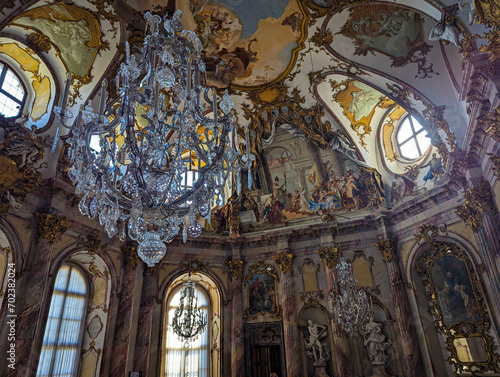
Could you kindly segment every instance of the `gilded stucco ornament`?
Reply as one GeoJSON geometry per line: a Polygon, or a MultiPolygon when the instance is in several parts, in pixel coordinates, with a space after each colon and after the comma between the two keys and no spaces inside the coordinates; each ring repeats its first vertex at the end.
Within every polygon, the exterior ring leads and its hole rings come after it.
{"type": "Polygon", "coordinates": [[[50,42],[50,40],[47,36],[40,32],[37,31],[32,33],[27,36],[27,44],[34,52],[38,53],[42,52],[47,53],[51,50],[52,46],[50,42]]]}
{"type": "Polygon", "coordinates": [[[182,261],[179,265],[179,270],[182,271],[189,271],[192,273],[205,272],[209,271],[208,270],[209,263],[203,261],[199,259],[196,259],[192,260],[188,260],[182,261]]]}
{"type": "Polygon", "coordinates": [[[37,164],[43,159],[45,152],[45,148],[50,145],[50,137],[35,136],[34,132],[29,132],[26,128],[15,123],[12,118],[5,118],[0,115],[0,126],[8,136],[0,145],[0,213],[6,213],[10,207],[18,210],[26,200],[26,196],[36,190],[40,184],[43,176],[39,170],[47,167],[47,163],[37,164]]]}
{"type": "Polygon", "coordinates": [[[500,142],[500,106],[497,106],[490,112],[482,116],[479,120],[481,123],[485,123],[488,128],[486,132],[491,135],[492,138],[498,142],[500,142]]]}
{"type": "Polygon", "coordinates": [[[457,207],[455,211],[458,216],[467,224],[471,227],[474,232],[477,232],[483,224],[482,219],[482,214],[491,211],[496,211],[494,200],[492,196],[491,187],[488,181],[482,181],[472,188],[467,189],[464,194],[464,199],[465,203],[457,207]]]}
{"type": "Polygon", "coordinates": [[[275,262],[280,268],[281,273],[283,274],[290,271],[293,276],[293,262],[296,256],[294,254],[286,252],[287,251],[282,251],[277,253],[277,255],[273,256],[273,258],[275,262]]]}
{"type": "Polygon", "coordinates": [[[475,7],[479,17],[479,21],[487,26],[490,26],[500,28],[500,3],[496,0],[474,0],[475,7]]]}
{"type": "Polygon", "coordinates": [[[326,6],[318,5],[322,2],[311,0],[302,0],[312,12],[312,18],[315,19],[320,18],[326,15],[334,14],[342,12],[346,8],[371,2],[371,0],[340,0],[324,2],[326,6]]]}
{"type": "Polygon", "coordinates": [[[89,255],[93,255],[96,251],[99,251],[104,252],[106,249],[108,245],[105,243],[103,243],[99,236],[100,235],[96,232],[89,235],[85,238],[81,236],[81,235],[77,237],[78,245],[80,246],[84,246],[87,251],[89,255]]]}
{"type": "Polygon", "coordinates": [[[339,248],[333,247],[329,247],[323,246],[325,247],[322,247],[318,250],[316,252],[325,265],[325,268],[332,269],[336,266],[339,261],[339,248]]]}
{"type": "Polygon", "coordinates": [[[424,225],[420,226],[419,231],[419,233],[414,234],[415,239],[419,242],[423,240],[428,242],[432,244],[433,243],[435,242],[435,238],[438,236],[439,232],[443,233],[447,235],[447,226],[445,223],[444,225],[438,228],[437,226],[429,225],[424,225]]]}
{"type": "Polygon", "coordinates": [[[35,212],[34,216],[35,218],[37,230],[37,239],[43,239],[47,240],[52,245],[59,241],[61,237],[70,227],[72,225],[71,222],[67,221],[67,217],[59,215],[35,212]]]}
{"type": "Polygon", "coordinates": [[[389,263],[395,261],[397,261],[398,257],[397,252],[397,237],[390,237],[388,238],[382,238],[375,242],[375,246],[376,246],[383,257],[385,262],[389,263]]]}
{"type": "Polygon", "coordinates": [[[490,153],[488,153],[488,155],[494,166],[493,169],[494,167],[496,177],[500,179],[500,156],[490,153]]]}
{"type": "Polygon", "coordinates": [[[226,264],[230,272],[231,278],[235,280],[241,280],[243,276],[244,267],[245,263],[243,260],[230,260],[232,261],[227,261],[226,264]]]}
{"type": "Polygon", "coordinates": [[[123,255],[123,259],[124,265],[129,266],[133,269],[135,270],[138,266],[140,259],[137,253],[137,243],[133,242],[128,242],[120,247],[123,255]]]}

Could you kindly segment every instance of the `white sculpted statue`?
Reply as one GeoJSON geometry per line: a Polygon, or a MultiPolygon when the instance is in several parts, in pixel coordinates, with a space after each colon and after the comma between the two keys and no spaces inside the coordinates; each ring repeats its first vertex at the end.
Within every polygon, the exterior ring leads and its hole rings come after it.
{"type": "Polygon", "coordinates": [[[367,346],[368,353],[370,360],[373,365],[383,365],[387,359],[385,351],[386,349],[391,343],[390,341],[386,341],[386,337],[382,332],[382,326],[380,323],[374,322],[373,317],[374,316],[370,316],[370,321],[363,326],[362,333],[364,337],[364,345],[367,346]]]}
{"type": "Polygon", "coordinates": [[[315,360],[314,365],[325,365],[326,361],[325,359],[328,357],[327,353],[321,341],[328,333],[326,328],[328,327],[313,323],[312,320],[308,320],[309,341],[305,340],[306,352],[310,355],[311,353],[315,360]]]}
{"type": "Polygon", "coordinates": [[[433,27],[429,36],[429,40],[433,41],[440,40],[445,40],[451,42],[458,47],[462,46],[461,45],[461,38],[462,36],[458,28],[452,25],[444,25],[439,22],[433,27]]]}
{"type": "Polygon", "coordinates": [[[465,0],[465,2],[462,0],[458,0],[458,5],[460,10],[462,10],[470,6],[469,17],[469,25],[472,25],[479,22],[479,16],[473,0],[465,0]]]}

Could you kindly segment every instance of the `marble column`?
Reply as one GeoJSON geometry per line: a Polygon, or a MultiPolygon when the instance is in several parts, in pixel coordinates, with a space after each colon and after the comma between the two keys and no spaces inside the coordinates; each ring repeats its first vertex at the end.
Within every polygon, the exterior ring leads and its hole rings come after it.
{"type": "MultiPolygon", "coordinates": [[[[331,324],[333,343],[332,358],[335,366],[336,376],[346,377],[350,377],[354,376],[353,365],[353,361],[351,358],[349,339],[346,333],[341,328],[334,318],[332,319],[331,324]]],[[[332,247],[322,247],[317,253],[323,262],[325,267],[328,287],[334,287],[336,280],[335,271],[335,267],[338,262],[339,256],[339,249],[332,247]]]]}
{"type": "Polygon", "coordinates": [[[230,271],[231,277],[231,299],[232,309],[231,332],[231,376],[238,376],[244,374],[245,367],[244,340],[244,324],[243,319],[244,311],[244,307],[242,291],[243,287],[242,282],[244,266],[244,261],[240,260],[234,260],[226,262],[230,271]]]}
{"type": "Polygon", "coordinates": [[[15,323],[16,334],[15,347],[15,370],[4,365],[4,370],[0,372],[1,376],[18,377],[24,377],[31,376],[37,368],[46,322],[39,319],[47,317],[42,312],[42,308],[48,312],[51,298],[48,294],[49,287],[48,282],[51,258],[54,245],[71,225],[64,216],[53,215],[49,214],[35,213],[37,232],[37,239],[33,248],[28,254],[28,259],[25,267],[22,271],[16,285],[16,304],[14,313],[7,311],[3,327],[1,347],[2,363],[6,361],[7,347],[10,343],[6,341],[10,323],[15,323]]]}
{"type": "Polygon", "coordinates": [[[397,240],[394,236],[389,238],[382,238],[375,244],[383,256],[388,268],[391,292],[392,296],[401,345],[405,362],[407,377],[418,377],[425,376],[422,357],[420,352],[416,330],[413,322],[413,318],[411,309],[406,290],[406,285],[403,279],[398,261],[397,250],[397,240]]]}
{"type": "Polygon", "coordinates": [[[136,342],[134,356],[134,371],[142,371],[144,377],[148,376],[148,368],[150,364],[151,346],[151,339],[153,324],[153,311],[155,300],[155,296],[157,289],[157,268],[150,268],[143,264],[144,268],[143,277],[143,281],[140,304],[138,317],[136,342]]]}
{"type": "Polygon", "coordinates": [[[127,366],[130,349],[130,340],[132,328],[133,304],[133,293],[135,284],[136,270],[140,261],[138,256],[136,247],[130,243],[122,247],[124,259],[123,267],[121,273],[121,283],[118,292],[118,307],[115,322],[112,352],[111,370],[110,377],[120,377],[127,376],[127,366]]]}
{"type": "Polygon", "coordinates": [[[289,377],[303,377],[302,352],[300,334],[298,326],[295,299],[293,272],[292,266],[295,255],[288,252],[279,252],[273,258],[280,268],[281,274],[281,283],[283,298],[282,304],[283,318],[283,340],[285,349],[286,369],[286,375],[289,377]]]}

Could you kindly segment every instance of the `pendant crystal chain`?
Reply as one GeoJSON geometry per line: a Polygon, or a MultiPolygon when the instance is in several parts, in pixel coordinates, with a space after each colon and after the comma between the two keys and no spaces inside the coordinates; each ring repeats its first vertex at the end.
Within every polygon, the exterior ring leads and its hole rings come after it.
{"type": "Polygon", "coordinates": [[[189,277],[188,282],[184,283],[184,287],[181,294],[178,308],[175,309],[174,317],[172,323],[173,330],[175,334],[185,341],[186,349],[189,345],[189,343],[195,340],[199,334],[202,334],[207,324],[207,320],[198,306],[198,301],[195,295],[194,284],[189,277]]]}
{"type": "MultiPolygon", "coordinates": [[[[206,67],[201,58],[201,42],[193,31],[185,30],[181,20],[182,12],[176,11],[172,17],[162,20],[158,15],[146,14],[147,29],[139,62],[126,43],[126,61],[122,64],[115,81],[120,100],[117,110],[107,106],[106,79],[102,84],[100,104],[97,114],[90,102],[81,111],[68,140],[71,166],[68,172],[70,178],[76,185],[76,193],[83,195],[79,205],[80,212],[92,219],[97,217],[111,238],[118,233],[123,241],[127,230],[130,238],[139,242],[138,254],[148,266],[154,266],[166,253],[165,242],[170,242],[182,229],[183,239],[200,236],[202,229],[197,219],[201,217],[209,219],[211,214],[210,203],[223,204],[224,192],[227,182],[234,178],[239,183],[242,168],[249,169],[255,157],[247,150],[243,157],[237,146],[237,129],[233,112],[233,103],[227,92],[220,99],[215,90],[201,87],[206,67]],[[138,108],[147,109],[141,120],[136,113],[138,108]]],[[[59,124],[64,123],[64,116],[58,116],[59,124]]]]}
{"type": "Polygon", "coordinates": [[[336,267],[336,280],[335,285],[329,294],[328,299],[331,312],[333,313],[338,323],[345,332],[353,337],[357,336],[357,332],[368,319],[372,309],[366,293],[364,289],[358,288],[356,279],[353,272],[351,265],[346,262],[342,257],[336,267]]]}

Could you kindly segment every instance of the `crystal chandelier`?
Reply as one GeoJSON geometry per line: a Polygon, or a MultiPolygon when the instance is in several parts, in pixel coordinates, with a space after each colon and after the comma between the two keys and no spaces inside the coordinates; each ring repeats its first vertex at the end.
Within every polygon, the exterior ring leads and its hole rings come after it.
{"type": "MultiPolygon", "coordinates": [[[[122,64],[115,81],[120,100],[116,109],[106,104],[106,80],[102,85],[99,109],[96,114],[90,102],[81,110],[68,138],[71,166],[67,174],[76,185],[76,194],[84,194],[78,206],[82,214],[92,219],[97,217],[111,238],[118,232],[121,240],[125,240],[127,227],[129,238],[139,241],[138,254],[148,266],[154,266],[166,253],[165,242],[170,242],[182,230],[184,243],[188,236],[198,237],[202,230],[197,218],[202,217],[210,221],[212,205],[225,203],[225,188],[231,193],[233,176],[240,193],[240,173],[242,168],[248,169],[248,187],[252,185],[250,169],[254,157],[248,149],[242,157],[237,146],[237,128],[232,110],[233,104],[227,90],[221,99],[213,89],[201,87],[205,76],[205,66],[201,58],[201,43],[194,32],[185,30],[181,21],[182,13],[178,9],[170,19],[146,13],[146,34],[139,63],[126,43],[126,61],[122,64]],[[137,107],[147,108],[147,113],[138,119],[136,112],[137,107]]],[[[68,116],[64,98],[61,107],[55,109],[60,126],[68,116]]],[[[248,146],[248,130],[246,129],[246,141],[248,146]]]]}
{"type": "Polygon", "coordinates": [[[342,257],[336,267],[336,280],[335,285],[329,294],[328,298],[330,309],[333,313],[338,323],[346,333],[352,336],[356,336],[359,328],[368,320],[372,307],[367,297],[365,290],[358,288],[356,279],[350,264],[348,264],[342,257]]]}
{"type": "Polygon", "coordinates": [[[175,309],[174,317],[172,323],[173,330],[176,335],[186,341],[185,346],[188,347],[190,341],[194,341],[198,335],[203,332],[207,324],[207,320],[198,306],[198,301],[195,295],[194,285],[189,275],[188,282],[184,283],[184,287],[181,294],[178,308],[175,309]]]}

